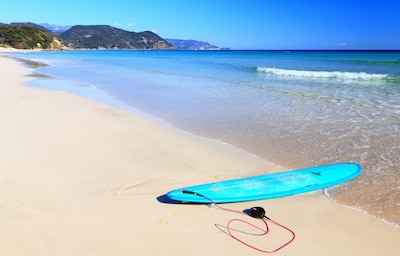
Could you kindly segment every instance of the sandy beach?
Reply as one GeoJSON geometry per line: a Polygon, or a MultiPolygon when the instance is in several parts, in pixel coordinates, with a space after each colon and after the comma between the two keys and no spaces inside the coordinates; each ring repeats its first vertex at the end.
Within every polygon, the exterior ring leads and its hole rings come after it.
{"type": "MultiPolygon", "coordinates": [[[[260,255],[261,253],[243,245],[231,238],[217,227],[225,225],[230,219],[246,217],[203,205],[186,205],[163,203],[162,197],[167,191],[180,187],[201,183],[285,170],[283,168],[228,145],[195,136],[178,130],[163,123],[140,114],[117,108],[64,92],[30,88],[23,84],[33,77],[27,77],[33,70],[6,56],[5,49],[0,49],[0,137],[1,141],[0,182],[0,255],[9,255],[169,255],[260,255]]],[[[358,211],[334,203],[324,196],[322,190],[296,196],[260,201],[223,205],[236,210],[242,210],[255,206],[265,207],[267,216],[292,229],[296,234],[295,241],[275,255],[399,255],[400,229],[358,211]]],[[[287,234],[271,224],[271,233],[265,236],[246,236],[246,241],[264,250],[273,249],[287,238],[287,234]]]]}

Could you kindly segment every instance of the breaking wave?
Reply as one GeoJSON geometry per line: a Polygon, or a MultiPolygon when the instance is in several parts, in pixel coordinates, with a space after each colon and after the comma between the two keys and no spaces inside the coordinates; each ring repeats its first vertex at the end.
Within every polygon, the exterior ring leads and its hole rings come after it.
{"type": "Polygon", "coordinates": [[[329,79],[355,80],[378,80],[387,78],[389,76],[386,74],[371,74],[363,72],[350,72],[328,71],[319,71],[299,70],[281,69],[275,68],[261,67],[257,67],[257,72],[259,72],[277,76],[282,76],[296,78],[303,78],[318,79],[322,78],[329,79]]]}

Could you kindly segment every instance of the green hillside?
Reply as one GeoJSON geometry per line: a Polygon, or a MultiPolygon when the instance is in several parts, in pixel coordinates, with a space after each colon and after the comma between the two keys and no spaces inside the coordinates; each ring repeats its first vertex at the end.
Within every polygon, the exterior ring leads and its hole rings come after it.
{"type": "Polygon", "coordinates": [[[127,31],[106,25],[93,25],[89,26],[77,25],[62,33],[59,36],[65,44],[72,48],[95,49],[175,49],[175,47],[170,44],[153,32],[147,31],[138,33],[127,31]]]}
{"type": "Polygon", "coordinates": [[[0,25],[0,45],[12,47],[18,49],[59,49],[63,47],[61,42],[55,37],[51,34],[43,29],[37,27],[29,26],[0,25]]]}

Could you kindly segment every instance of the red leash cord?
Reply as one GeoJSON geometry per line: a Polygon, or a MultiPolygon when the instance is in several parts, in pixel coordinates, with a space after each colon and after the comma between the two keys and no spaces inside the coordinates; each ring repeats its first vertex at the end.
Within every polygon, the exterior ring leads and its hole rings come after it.
{"type": "MultiPolygon", "coordinates": [[[[245,220],[241,219],[232,219],[227,223],[226,228],[229,235],[234,239],[246,246],[253,249],[263,253],[273,253],[278,251],[284,248],[294,241],[295,237],[295,233],[291,229],[269,218],[264,215],[259,219],[263,222],[264,226],[262,227],[257,226],[245,220]],[[263,232],[259,235],[265,235],[270,234],[269,227],[267,221],[269,221],[277,226],[282,228],[286,230],[291,234],[291,238],[287,242],[273,250],[264,250],[260,248],[254,246],[242,240],[233,234],[232,231],[231,224],[235,222],[240,222],[245,224],[249,226],[254,229],[263,232]]],[[[221,210],[233,212],[237,212],[236,213],[254,217],[244,212],[234,210],[227,208],[222,207],[212,202],[211,205],[221,210]]]]}
{"type": "Polygon", "coordinates": [[[253,249],[263,253],[273,253],[278,251],[284,248],[294,241],[296,235],[292,230],[285,226],[273,220],[266,216],[265,217],[265,212],[263,208],[259,207],[255,207],[251,208],[249,214],[245,211],[239,211],[219,206],[211,199],[198,193],[190,191],[183,190],[182,193],[188,193],[196,195],[205,198],[210,201],[211,206],[213,206],[221,210],[227,211],[244,215],[253,217],[259,219],[264,223],[264,227],[260,227],[249,222],[245,220],[236,218],[229,221],[226,226],[227,234],[234,239],[246,246],[253,249]],[[273,250],[264,250],[254,246],[242,240],[233,234],[232,231],[231,224],[235,222],[240,222],[245,224],[249,226],[254,229],[263,232],[259,235],[266,235],[270,233],[269,227],[267,221],[269,221],[275,225],[281,228],[287,230],[291,234],[291,238],[287,242],[273,250]]]}

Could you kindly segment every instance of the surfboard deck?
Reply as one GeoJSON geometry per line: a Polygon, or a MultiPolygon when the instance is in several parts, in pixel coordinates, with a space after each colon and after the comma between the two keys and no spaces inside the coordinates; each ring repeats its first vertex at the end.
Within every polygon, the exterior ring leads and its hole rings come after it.
{"type": "Polygon", "coordinates": [[[242,178],[223,181],[204,184],[186,187],[173,190],[166,194],[170,199],[183,202],[194,203],[211,203],[210,199],[216,203],[227,203],[249,201],[274,198],[298,194],[325,188],[343,183],[357,177],[362,171],[361,165],[353,163],[338,163],[297,170],[242,178]]]}

